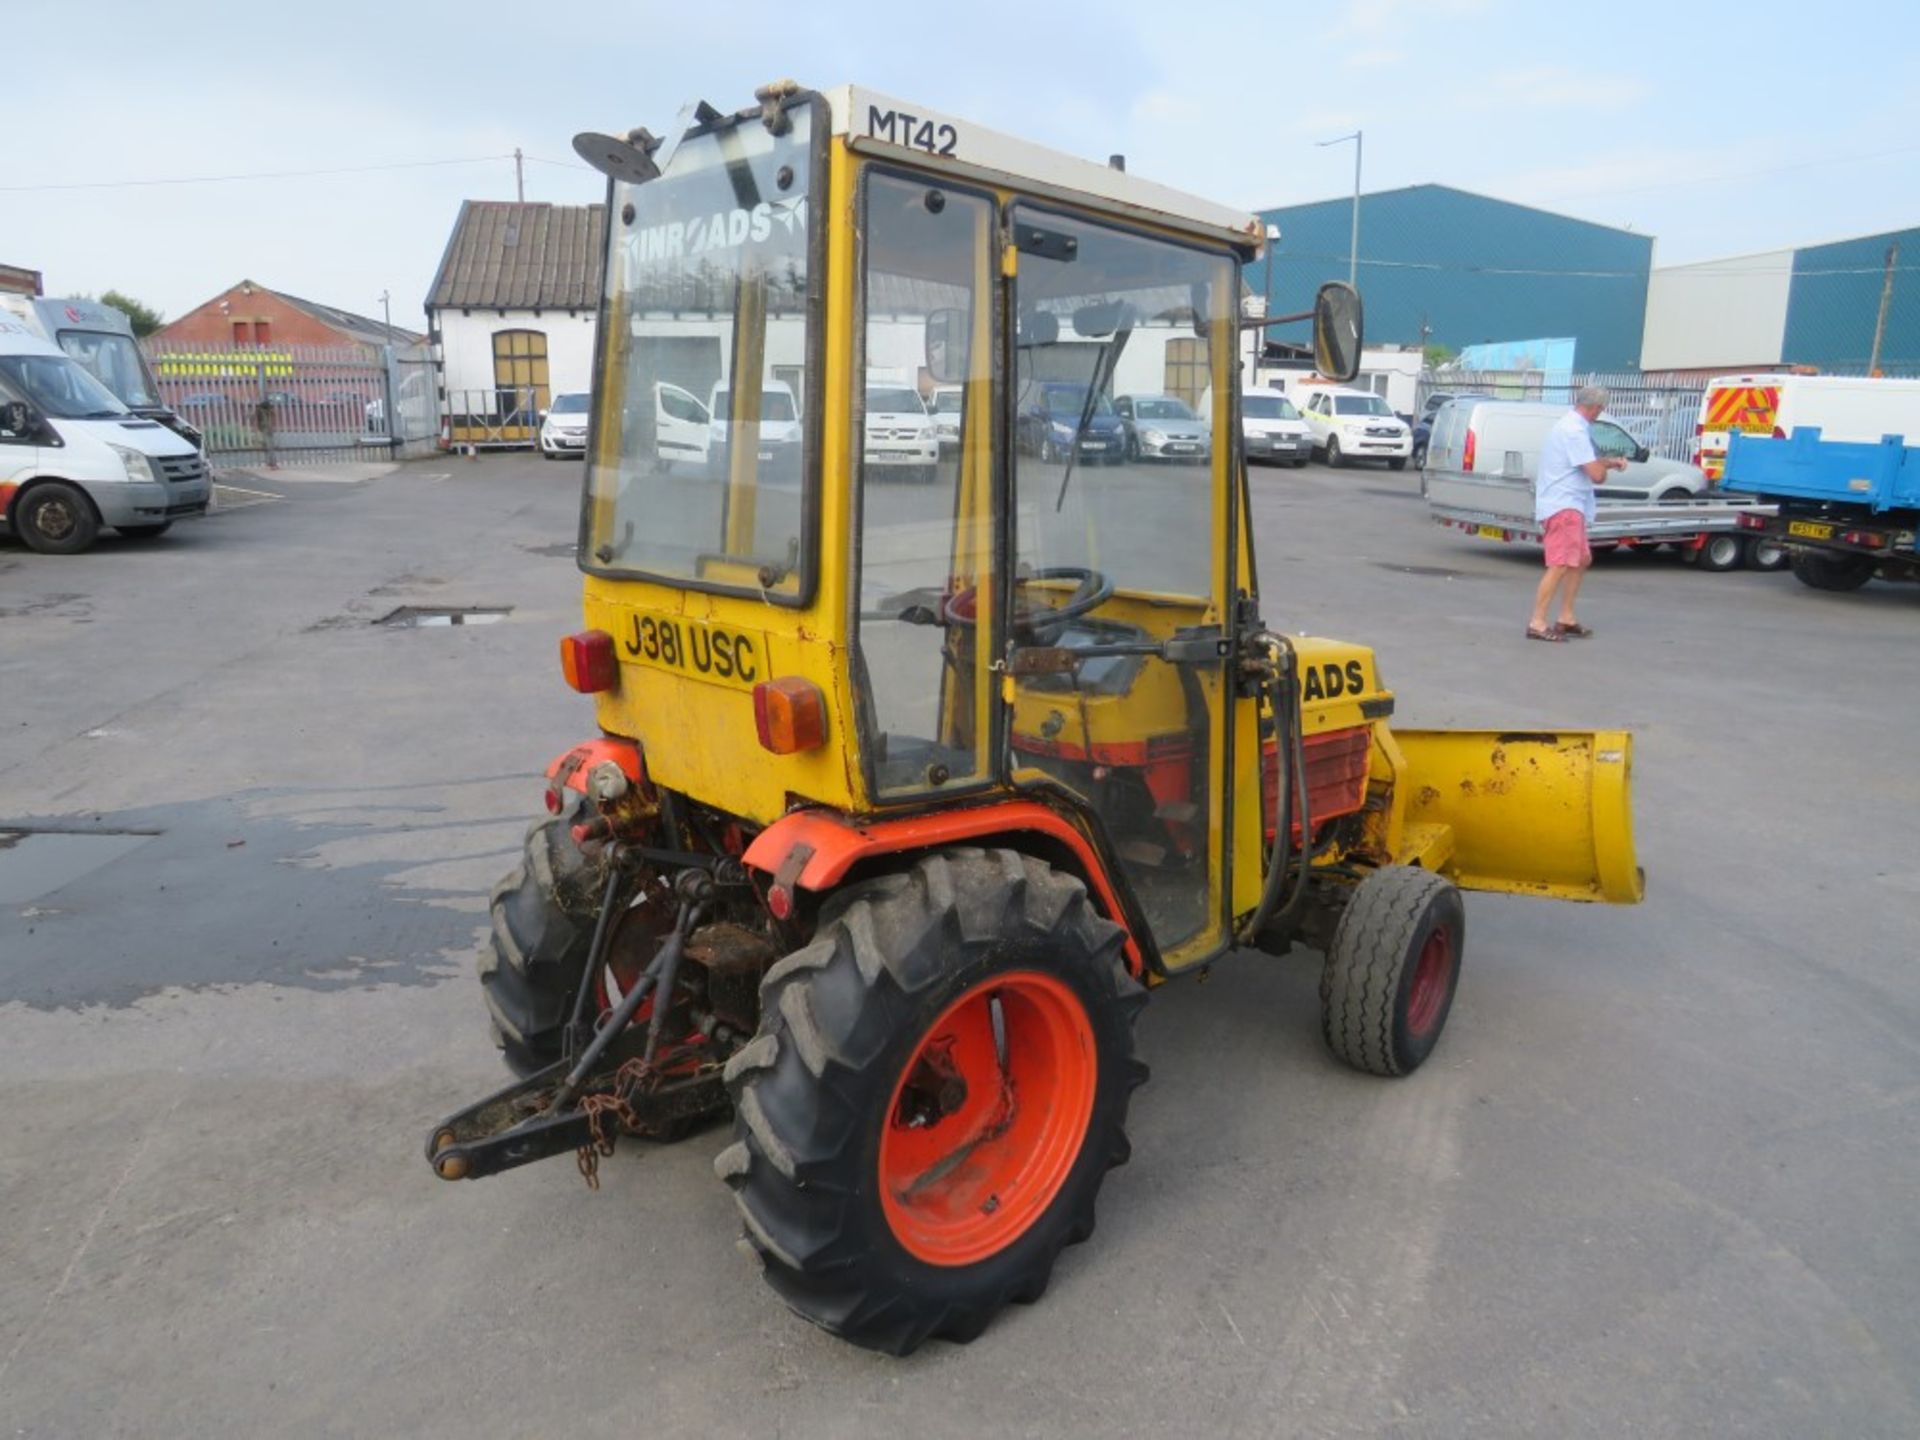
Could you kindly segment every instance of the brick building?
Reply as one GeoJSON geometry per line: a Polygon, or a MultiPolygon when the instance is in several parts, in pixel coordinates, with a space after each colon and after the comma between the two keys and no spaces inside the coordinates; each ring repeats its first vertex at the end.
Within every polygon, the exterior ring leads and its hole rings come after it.
{"type": "Polygon", "coordinates": [[[224,347],[235,345],[286,347],[290,346],[409,345],[421,342],[421,334],[244,280],[160,328],[153,339],[161,346],[191,348],[224,347]]]}

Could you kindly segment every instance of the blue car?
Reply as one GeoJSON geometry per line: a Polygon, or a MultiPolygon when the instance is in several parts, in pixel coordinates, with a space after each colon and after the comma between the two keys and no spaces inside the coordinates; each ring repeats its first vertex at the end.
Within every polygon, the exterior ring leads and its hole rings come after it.
{"type": "MultiPolygon", "coordinates": [[[[1016,442],[1020,450],[1051,464],[1064,461],[1086,407],[1087,387],[1078,382],[1050,381],[1033,386],[1017,417],[1016,442]]],[[[1107,395],[1098,395],[1079,445],[1079,456],[1082,461],[1121,464],[1125,457],[1124,427],[1107,395]]]]}

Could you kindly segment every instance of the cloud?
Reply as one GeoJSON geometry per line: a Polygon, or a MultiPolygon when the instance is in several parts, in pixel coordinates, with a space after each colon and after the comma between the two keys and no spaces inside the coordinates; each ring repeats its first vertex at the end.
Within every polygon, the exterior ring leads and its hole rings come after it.
{"type": "Polygon", "coordinates": [[[1649,92],[1644,80],[1597,71],[1577,71],[1561,65],[1540,65],[1496,72],[1471,90],[1462,93],[1456,102],[1461,108],[1480,111],[1566,109],[1618,110],[1644,99],[1649,92]]]}
{"type": "Polygon", "coordinates": [[[1396,66],[1404,62],[1407,57],[1405,51],[1384,47],[1376,47],[1355,51],[1346,56],[1343,62],[1348,69],[1378,69],[1396,66]]]}

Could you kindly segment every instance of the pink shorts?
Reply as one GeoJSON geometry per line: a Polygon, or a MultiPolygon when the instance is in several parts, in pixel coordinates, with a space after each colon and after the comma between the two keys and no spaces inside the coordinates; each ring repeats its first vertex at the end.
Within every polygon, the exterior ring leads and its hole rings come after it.
{"type": "Polygon", "coordinates": [[[1568,509],[1554,513],[1547,521],[1544,528],[1545,565],[1550,568],[1583,568],[1591,564],[1591,551],[1587,537],[1584,515],[1580,510],[1568,509]]]}

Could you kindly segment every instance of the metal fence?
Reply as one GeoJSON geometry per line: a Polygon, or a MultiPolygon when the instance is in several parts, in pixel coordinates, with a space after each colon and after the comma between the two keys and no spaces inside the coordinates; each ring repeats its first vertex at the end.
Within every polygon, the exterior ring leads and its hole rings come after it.
{"type": "Polygon", "coordinates": [[[1579,389],[1588,384],[1603,385],[1611,392],[1607,413],[1644,444],[1652,455],[1688,462],[1693,460],[1697,421],[1707,381],[1693,376],[1633,372],[1495,371],[1429,370],[1421,374],[1417,389],[1418,412],[1425,415],[1430,395],[1457,394],[1569,404],[1579,389]]]}
{"type": "Polygon", "coordinates": [[[148,342],[146,350],[160,388],[160,398],[202,432],[210,460],[229,465],[319,464],[406,458],[431,452],[438,437],[438,411],[431,358],[425,347],[305,346],[208,347],[148,342]]]}

